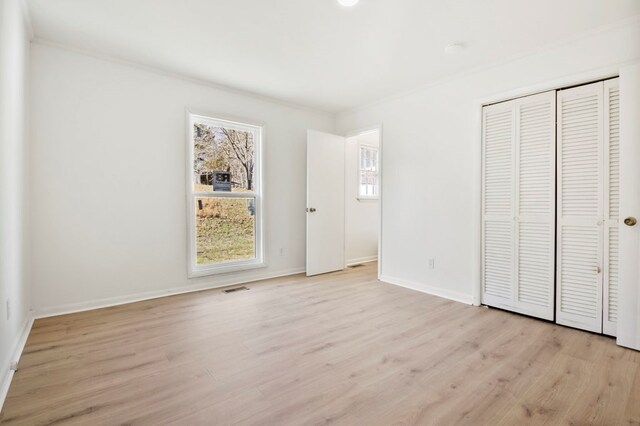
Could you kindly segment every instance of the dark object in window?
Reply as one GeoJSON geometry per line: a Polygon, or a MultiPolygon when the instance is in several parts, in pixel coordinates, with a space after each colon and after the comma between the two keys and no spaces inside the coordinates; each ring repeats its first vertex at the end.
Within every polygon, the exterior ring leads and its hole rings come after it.
{"type": "Polygon", "coordinates": [[[205,185],[212,185],[213,183],[213,173],[211,172],[207,172],[205,173],[201,173],[200,176],[200,184],[205,185]]]}
{"type": "Polygon", "coordinates": [[[214,176],[213,183],[213,187],[214,191],[223,191],[227,192],[231,191],[232,187],[231,178],[231,173],[223,171],[216,171],[212,173],[214,176]]]}
{"type": "Polygon", "coordinates": [[[248,213],[252,216],[256,215],[255,214],[255,199],[251,199],[247,200],[247,207],[248,213]]]}

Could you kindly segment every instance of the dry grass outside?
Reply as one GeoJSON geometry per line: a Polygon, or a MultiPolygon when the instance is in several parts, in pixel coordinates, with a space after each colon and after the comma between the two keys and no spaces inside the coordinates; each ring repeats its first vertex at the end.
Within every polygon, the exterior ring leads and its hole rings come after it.
{"type": "Polygon", "coordinates": [[[255,257],[254,231],[255,217],[249,213],[250,199],[212,198],[201,198],[196,200],[196,240],[197,264],[207,264],[228,261],[250,259],[255,257]]]}

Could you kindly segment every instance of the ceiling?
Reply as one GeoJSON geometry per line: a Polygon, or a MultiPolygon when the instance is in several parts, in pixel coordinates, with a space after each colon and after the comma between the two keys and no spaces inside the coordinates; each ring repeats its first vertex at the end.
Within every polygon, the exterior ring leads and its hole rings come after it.
{"type": "Polygon", "coordinates": [[[213,83],[331,112],[336,112],[409,90],[460,72],[509,58],[640,13],[640,0],[362,0],[353,8],[342,7],[334,0],[28,0],[36,37],[155,67],[213,83]],[[453,42],[463,42],[466,48],[458,54],[449,56],[444,53],[444,47],[453,42]]]}

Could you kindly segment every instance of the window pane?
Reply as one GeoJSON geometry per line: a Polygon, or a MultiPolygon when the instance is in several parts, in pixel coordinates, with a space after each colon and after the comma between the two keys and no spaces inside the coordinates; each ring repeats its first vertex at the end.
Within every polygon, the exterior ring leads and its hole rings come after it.
{"type": "Polygon", "coordinates": [[[255,246],[255,198],[207,198],[196,198],[196,264],[201,265],[237,260],[252,259],[256,257],[255,246]]]}
{"type": "Polygon", "coordinates": [[[208,122],[195,122],[193,130],[194,156],[194,168],[193,172],[194,186],[194,191],[199,192],[222,191],[245,192],[255,190],[254,171],[254,149],[257,132],[250,130],[239,130],[222,125],[212,125],[208,122]]]}
{"type": "Polygon", "coordinates": [[[378,197],[378,164],[379,154],[377,149],[375,148],[364,146],[360,146],[360,161],[359,184],[359,196],[368,197],[378,197]]]}
{"type": "Polygon", "coordinates": [[[367,177],[367,191],[366,195],[371,196],[375,195],[374,194],[373,187],[373,177],[370,173],[367,177]]]}
{"type": "Polygon", "coordinates": [[[378,150],[375,148],[366,147],[362,146],[364,147],[360,147],[360,169],[368,171],[377,171],[378,167],[378,150]]]}

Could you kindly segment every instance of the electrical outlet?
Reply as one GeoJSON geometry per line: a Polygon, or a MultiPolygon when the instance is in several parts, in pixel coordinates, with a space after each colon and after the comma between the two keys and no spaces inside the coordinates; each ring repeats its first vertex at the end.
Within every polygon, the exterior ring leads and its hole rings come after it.
{"type": "Polygon", "coordinates": [[[429,270],[430,269],[435,269],[435,258],[429,258],[428,263],[429,270]]]}
{"type": "Polygon", "coordinates": [[[11,317],[11,308],[10,299],[6,299],[6,320],[9,321],[11,317]]]}

